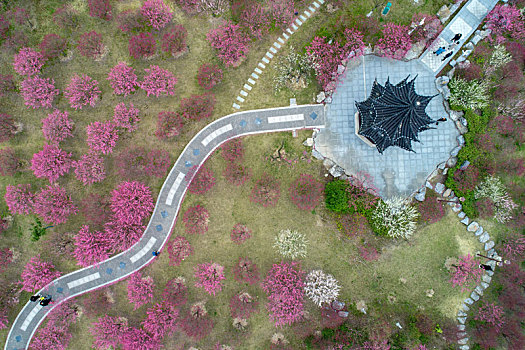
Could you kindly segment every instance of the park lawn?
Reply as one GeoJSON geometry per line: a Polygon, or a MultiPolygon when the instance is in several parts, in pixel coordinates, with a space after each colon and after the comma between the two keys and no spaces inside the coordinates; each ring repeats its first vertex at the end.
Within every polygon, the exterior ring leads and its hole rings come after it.
{"type": "MultiPolygon", "coordinates": [[[[216,324],[210,336],[196,344],[198,348],[208,349],[218,342],[246,349],[268,348],[272,334],[279,331],[289,339],[294,348],[301,348],[302,341],[295,337],[290,327],[276,328],[269,319],[265,306],[266,296],[260,287],[242,285],[233,279],[232,267],[239,257],[246,256],[255,261],[263,278],[272,265],[282,260],[272,246],[275,235],[282,229],[294,229],[306,235],[309,242],[307,257],[299,260],[305,272],[317,269],[333,274],[342,286],[341,299],[350,304],[363,299],[372,314],[378,315],[391,295],[397,298],[392,308],[406,302],[418,308],[437,310],[445,317],[453,318],[467,293],[448,284],[449,275],[444,266],[445,259],[468,253],[473,254],[482,247],[451,211],[438,223],[419,228],[411,240],[400,242],[387,242],[379,259],[374,262],[363,262],[358,257],[355,241],[361,238],[345,239],[333,223],[332,215],[321,204],[312,212],[299,210],[289,199],[288,186],[300,173],[308,173],[324,182],[324,171],[320,161],[300,160],[292,166],[271,164],[266,159],[285,139],[290,159],[300,156],[306,148],[300,144],[312,132],[301,131],[298,138],[292,138],[289,132],[245,137],[243,141],[246,150],[244,163],[252,169],[253,177],[242,186],[236,187],[226,182],[221,174],[226,164],[216,151],[205,164],[214,171],[217,184],[205,195],[187,194],[170,239],[178,235],[186,236],[195,252],[178,267],[168,266],[168,252],[163,253],[156,262],[142,270],[143,276],[152,276],[156,285],[154,302],[160,301],[160,296],[167,281],[179,276],[186,278],[189,294],[187,306],[206,299],[208,310],[216,324]],[[232,328],[228,301],[233,294],[244,290],[257,297],[260,311],[250,319],[247,334],[241,335],[232,328]],[[193,267],[197,264],[211,261],[225,266],[226,276],[223,290],[210,297],[202,289],[194,287],[193,267]],[[277,206],[265,208],[248,200],[253,183],[264,171],[280,179],[281,195],[277,206]],[[203,235],[187,235],[180,217],[187,208],[199,203],[210,211],[209,231],[203,235]],[[252,237],[239,246],[230,241],[230,231],[237,222],[245,224],[253,231],[252,237]],[[431,299],[424,294],[429,288],[436,292],[431,299]],[[406,278],[406,285],[399,281],[400,277],[406,278]]],[[[152,302],[133,312],[127,298],[127,282],[112,285],[116,301],[108,314],[128,317],[130,324],[138,326],[152,302]]],[[[79,325],[74,327],[72,343],[82,345],[79,349],[89,349],[92,339],[86,327],[95,320],[82,317],[79,325]]],[[[173,337],[167,337],[167,347],[183,344],[187,347],[196,343],[180,332],[173,337]]],[[[319,329],[319,310],[308,300],[307,309],[311,315],[313,324],[319,329]]]]}

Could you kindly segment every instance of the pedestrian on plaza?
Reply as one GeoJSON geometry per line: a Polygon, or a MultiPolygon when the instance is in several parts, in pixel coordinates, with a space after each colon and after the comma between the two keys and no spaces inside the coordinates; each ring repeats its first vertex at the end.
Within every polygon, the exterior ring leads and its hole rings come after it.
{"type": "Polygon", "coordinates": [[[442,53],[445,52],[445,47],[441,46],[443,47],[440,47],[435,51],[434,52],[435,55],[438,56],[442,53]]]}
{"type": "Polygon", "coordinates": [[[462,36],[462,34],[460,33],[456,33],[452,39],[450,40],[453,42],[459,41],[462,36]]]}
{"type": "Polygon", "coordinates": [[[487,271],[493,271],[492,267],[489,265],[484,264],[480,264],[479,267],[480,268],[487,271]]]}
{"type": "Polygon", "coordinates": [[[436,121],[436,126],[440,123],[438,122],[443,122],[447,120],[447,118],[445,117],[443,117],[439,119],[436,121]]]}
{"type": "Polygon", "coordinates": [[[453,51],[448,52],[443,58],[442,61],[444,61],[450,57],[451,55],[452,57],[453,51]]]}

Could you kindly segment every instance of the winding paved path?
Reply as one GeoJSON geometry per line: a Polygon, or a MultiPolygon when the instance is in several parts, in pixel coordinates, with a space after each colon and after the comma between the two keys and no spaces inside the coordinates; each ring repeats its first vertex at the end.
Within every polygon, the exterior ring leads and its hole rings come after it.
{"type": "Polygon", "coordinates": [[[154,259],[152,251],[162,249],[169,237],[188,185],[185,175],[192,165],[201,165],[216,148],[227,140],[245,135],[299,129],[307,129],[324,128],[325,112],[323,105],[304,105],[299,106],[237,112],[219,119],[211,123],[197,133],[187,145],[175,163],[163,185],[157,199],[155,208],[144,234],[140,240],[128,250],[98,264],[72,272],[55,280],[38,292],[51,294],[56,302],[51,306],[44,307],[29,301],[20,312],[11,327],[4,350],[26,350],[32,337],[39,325],[51,310],[67,299],[116,282],[123,279],[147,265],[154,259]]]}

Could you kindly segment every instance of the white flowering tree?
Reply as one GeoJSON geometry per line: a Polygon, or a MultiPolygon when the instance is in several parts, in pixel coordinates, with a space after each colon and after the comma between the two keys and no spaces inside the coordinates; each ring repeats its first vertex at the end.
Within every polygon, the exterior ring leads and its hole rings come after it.
{"type": "Polygon", "coordinates": [[[499,44],[494,47],[494,50],[488,62],[488,66],[486,68],[486,72],[490,73],[494,72],[498,68],[504,66],[512,60],[512,55],[506,50],[505,46],[499,44]]]}
{"type": "Polygon", "coordinates": [[[419,214],[416,208],[408,204],[406,200],[400,197],[394,197],[383,201],[380,201],[373,213],[373,218],[374,226],[378,227],[380,232],[384,232],[388,237],[395,238],[404,238],[406,239],[414,233],[416,226],[416,222],[419,216],[419,214]]]}
{"type": "Polygon", "coordinates": [[[313,270],[306,276],[305,285],[305,293],[316,305],[320,307],[324,304],[329,304],[333,301],[337,299],[341,288],[337,280],[330,274],[326,274],[320,270],[313,270]]]}
{"type": "Polygon", "coordinates": [[[287,229],[288,230],[281,230],[275,239],[274,247],[278,250],[279,254],[286,258],[294,259],[298,257],[305,257],[307,252],[307,246],[308,242],[304,235],[298,232],[287,229]]]}
{"type": "Polygon", "coordinates": [[[274,87],[276,91],[280,91],[284,86],[292,90],[297,90],[305,87],[310,83],[313,70],[313,66],[307,56],[296,53],[292,47],[289,54],[280,58],[278,62],[274,67],[276,74],[274,77],[274,87]]]}
{"type": "Polygon", "coordinates": [[[450,81],[449,86],[451,93],[449,100],[451,104],[470,109],[477,109],[486,107],[489,103],[489,96],[487,90],[487,84],[484,82],[479,82],[476,80],[467,81],[460,78],[454,78],[450,81]]]}
{"type": "Polygon", "coordinates": [[[509,195],[504,185],[499,177],[488,175],[476,188],[474,193],[475,199],[486,198],[491,200],[494,204],[495,209],[494,214],[494,219],[501,223],[505,223],[512,219],[512,213],[518,206],[509,195]]]}

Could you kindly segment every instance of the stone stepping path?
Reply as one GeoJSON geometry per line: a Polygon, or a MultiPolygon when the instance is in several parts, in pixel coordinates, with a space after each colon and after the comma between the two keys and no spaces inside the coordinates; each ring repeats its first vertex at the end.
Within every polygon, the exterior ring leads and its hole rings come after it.
{"type": "Polygon", "coordinates": [[[29,301],[19,313],[12,325],[4,349],[8,350],[26,350],[37,328],[51,310],[66,300],[79,295],[118,282],[144,267],[155,259],[151,252],[162,250],[170,235],[187,188],[186,175],[190,166],[203,164],[210,154],[225,141],[238,137],[252,134],[303,129],[317,129],[325,127],[325,110],[323,105],[302,105],[298,106],[246,111],[234,113],[214,121],[199,131],[186,146],[172,168],[161,189],[152,215],[145,231],[139,242],[127,250],[95,265],[72,272],[53,281],[37,293],[53,295],[54,304],[44,307],[29,301]]]}
{"type": "Polygon", "coordinates": [[[303,24],[324,4],[325,0],[314,0],[312,5],[295,19],[295,20],[282,34],[273,44],[265,54],[244,85],[232,106],[234,110],[239,110],[247,97],[266,67],[282,47],[285,43],[299,28],[303,24]]]}

